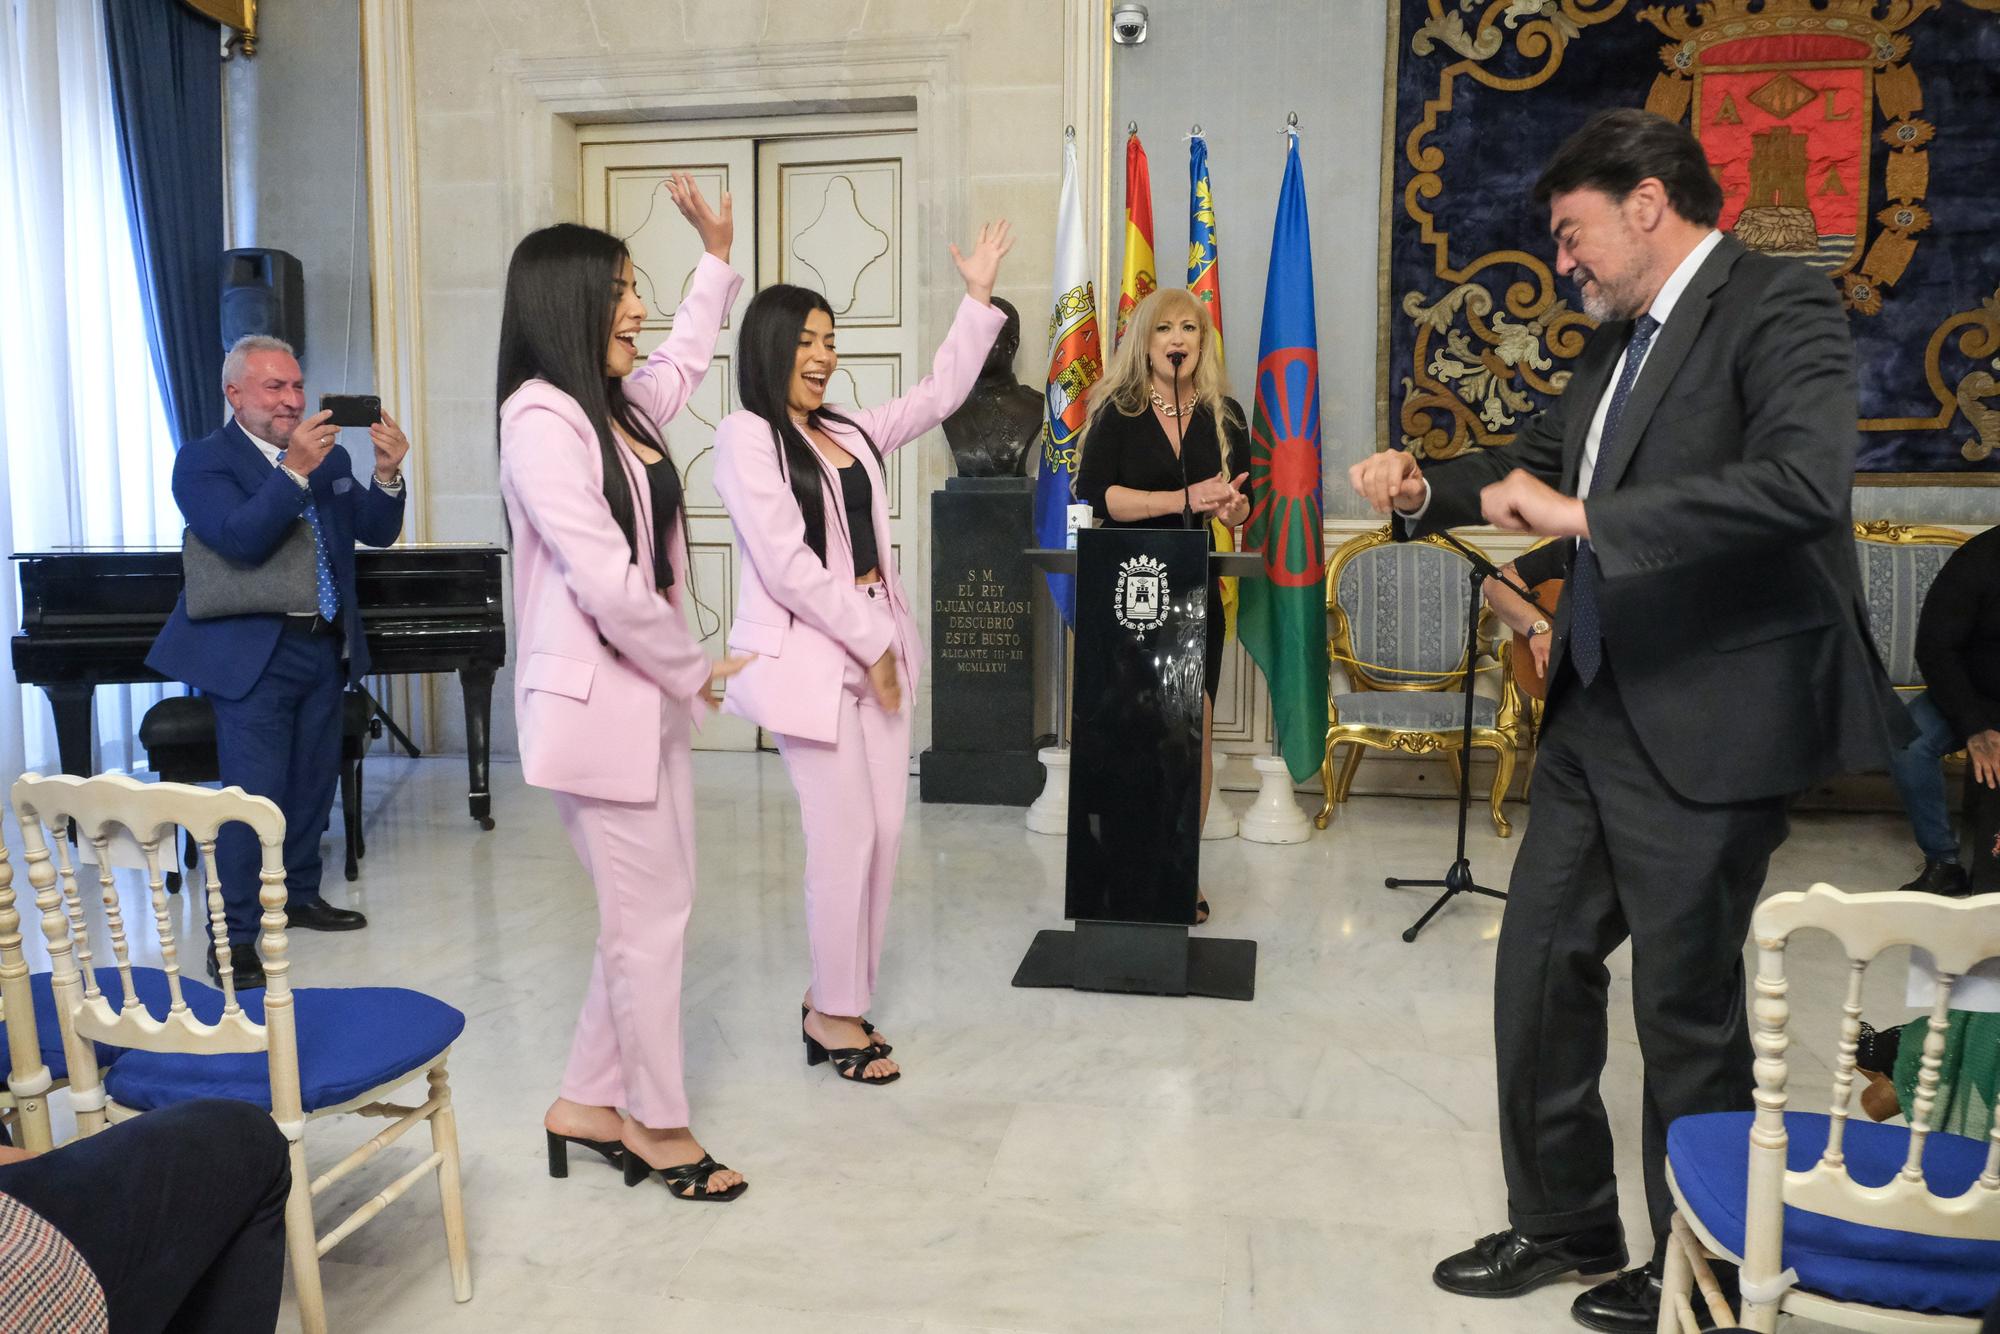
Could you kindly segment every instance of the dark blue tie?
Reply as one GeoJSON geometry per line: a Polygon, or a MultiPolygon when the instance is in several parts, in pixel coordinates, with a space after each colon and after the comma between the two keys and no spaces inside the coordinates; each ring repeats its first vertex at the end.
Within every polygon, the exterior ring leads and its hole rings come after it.
{"type": "MultiPolygon", "coordinates": [[[[317,573],[316,588],[319,613],[322,619],[330,623],[336,619],[339,611],[339,600],[330,560],[330,554],[315,500],[309,492],[303,515],[307,521],[315,543],[317,573]]],[[[281,465],[287,451],[280,451],[277,462],[281,465]]]]}
{"type": "MultiPolygon", "coordinates": [[[[1592,682],[1603,663],[1603,642],[1598,597],[1601,572],[1590,541],[1579,540],[1566,593],[1571,607],[1568,657],[1585,686],[1592,682]]],[[[1617,425],[1651,342],[1660,325],[1652,316],[1640,315],[1634,323],[1621,372],[1610,399],[1599,440],[1597,456],[1592,472],[1592,490],[1599,489],[1599,479],[1608,478],[1617,425]]]]}

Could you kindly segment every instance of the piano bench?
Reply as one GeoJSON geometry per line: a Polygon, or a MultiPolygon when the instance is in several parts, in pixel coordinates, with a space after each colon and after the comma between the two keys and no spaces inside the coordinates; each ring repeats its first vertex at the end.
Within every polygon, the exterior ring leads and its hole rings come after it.
{"type": "MultiPolygon", "coordinates": [[[[148,754],[148,764],[164,781],[196,784],[220,781],[213,708],[207,697],[191,695],[163,699],[148,710],[141,722],[140,739],[148,754]]],[[[343,693],[342,743],[339,781],[346,847],[345,878],[351,882],[358,878],[358,861],[366,852],[361,816],[363,758],[382,729],[371,698],[358,690],[343,693]]],[[[169,891],[179,892],[181,873],[170,869],[164,878],[169,891]]],[[[184,864],[193,867],[197,854],[191,838],[184,843],[184,864]]]]}

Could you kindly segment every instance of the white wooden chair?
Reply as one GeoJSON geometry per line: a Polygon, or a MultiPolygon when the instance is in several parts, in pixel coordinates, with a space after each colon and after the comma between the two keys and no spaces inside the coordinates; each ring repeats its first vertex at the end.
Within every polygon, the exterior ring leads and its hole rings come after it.
{"type": "Polygon", "coordinates": [[[2000,894],[1960,900],[1894,892],[1851,895],[1821,884],[1763,902],[1752,921],[1760,957],[1753,1008],[1756,1111],[1682,1116],[1668,1130],[1668,1178],[1676,1203],[1665,1263],[1659,1334],[1697,1330],[1690,1289],[1698,1286],[1715,1322],[1770,1334],[1783,1311],[1844,1328],[1871,1331],[1978,1330],[1981,1312],[2000,1290],[2000,1121],[1984,1142],[1929,1129],[1955,980],[1983,959],[2000,956],[2000,894]],[[1896,945],[1929,950],[1939,982],[1908,1127],[1851,1120],[1864,972],[1869,961],[1896,945]],[[1788,986],[1784,969],[1787,940],[1808,927],[1838,938],[1850,964],[1828,1114],[1787,1111],[1788,986]],[[1718,1257],[1740,1264],[1741,1319],[1731,1316],[1707,1261],[1718,1257]]]}
{"type": "Polygon", "coordinates": [[[53,1147],[47,1099],[55,1081],[41,1049],[40,1036],[34,1010],[30,969],[23,955],[19,913],[12,884],[13,870],[4,840],[0,838],[0,1024],[4,1024],[8,1061],[4,1115],[16,1145],[39,1153],[53,1147]]]}
{"type": "Polygon", "coordinates": [[[426,1175],[437,1174],[454,1295],[461,1302],[471,1299],[455,1121],[445,1064],[464,1015],[423,993],[394,988],[294,989],[290,985],[282,849],[285,823],[275,804],[234,787],[219,791],[108,775],[86,779],[29,774],[12,787],[28,875],[49,944],[55,1001],[70,1075],[70,1096],[82,1135],[116,1120],[198,1097],[232,1097],[267,1107],[291,1143],[292,1187],[286,1210],[287,1247],[305,1334],[323,1334],[326,1325],[318,1259],[426,1175]],[[233,821],[249,825],[262,843],[260,952],[268,980],[265,990],[236,992],[214,854],[218,831],[233,821]],[[138,843],[168,982],[165,1003],[149,1006],[136,991],[114,873],[112,842],[122,831],[138,843]],[[173,911],[162,873],[174,863],[180,829],[195,840],[221,977],[221,990],[181,976],[173,911]],[[430,1129],[432,1153],[322,1235],[313,1220],[312,1200],[420,1123],[430,1129]],[[114,1006],[92,961],[84,904],[62,829],[71,820],[95,853],[102,910],[121,998],[114,1006]],[[309,1176],[303,1142],[307,1120],[345,1112],[392,1119],[393,1124],[316,1178],[309,1176]],[[428,1096],[414,1107],[383,1101],[392,1090],[420,1076],[428,1081],[428,1096]],[[108,1070],[100,1070],[94,1043],[125,1048],[108,1070]]]}

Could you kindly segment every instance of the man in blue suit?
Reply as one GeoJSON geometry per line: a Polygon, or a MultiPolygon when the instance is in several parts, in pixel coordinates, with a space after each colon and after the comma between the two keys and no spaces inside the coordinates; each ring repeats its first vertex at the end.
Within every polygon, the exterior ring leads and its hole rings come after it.
{"type": "MultiPolygon", "coordinates": [[[[225,361],[222,381],[234,419],[218,431],[179,450],[173,473],[172,492],[189,528],[219,554],[241,565],[259,565],[273,554],[302,517],[311,527],[318,554],[319,610],[308,614],[257,614],[192,620],[183,595],[147,657],[150,668],[202,691],[214,705],[221,780],[275,801],[286,818],[285,864],[290,928],[345,931],[366,926],[363,914],[333,907],[322,898],[320,840],[335,793],[340,758],[343,690],[370,668],[356,593],[354,543],[389,546],[400,533],[405,501],[400,466],[410,444],[386,414],[370,431],[374,449],[374,486],[359,484],[325,411],[305,419],[303,374],[288,344],[256,334],[236,341],[225,361]]],[[[228,826],[218,839],[217,859],[236,986],[262,986],[262,967],[252,945],[259,929],[259,845],[247,826],[228,826]]],[[[211,944],[208,971],[219,972],[211,944]]]]}

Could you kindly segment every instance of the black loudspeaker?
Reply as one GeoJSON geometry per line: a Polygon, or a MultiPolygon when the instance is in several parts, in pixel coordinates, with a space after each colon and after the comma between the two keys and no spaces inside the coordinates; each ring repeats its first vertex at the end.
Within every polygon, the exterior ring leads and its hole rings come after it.
{"type": "Polygon", "coordinates": [[[242,336],[255,334],[276,337],[288,343],[302,362],[305,354],[305,321],[302,265],[296,257],[281,250],[258,248],[226,250],[223,255],[220,297],[221,338],[225,352],[242,336]]]}

